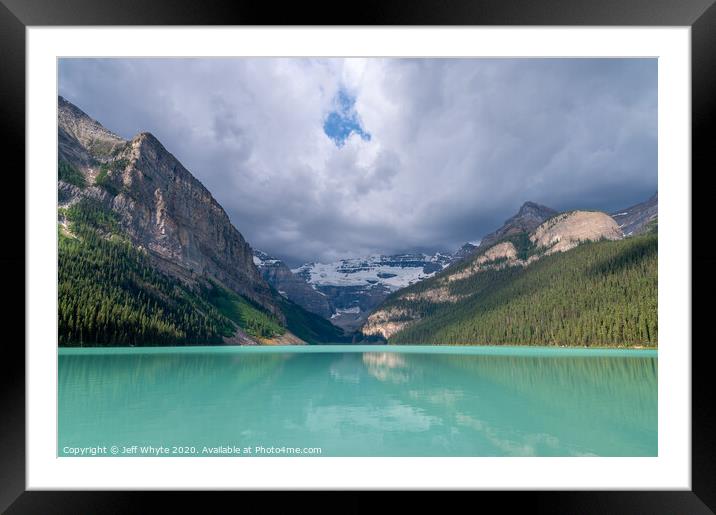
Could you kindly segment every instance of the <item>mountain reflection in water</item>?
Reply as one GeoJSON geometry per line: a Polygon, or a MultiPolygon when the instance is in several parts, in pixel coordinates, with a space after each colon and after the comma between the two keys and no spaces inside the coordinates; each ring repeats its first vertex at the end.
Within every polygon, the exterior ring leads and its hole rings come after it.
{"type": "Polygon", "coordinates": [[[593,355],[568,350],[547,353],[515,351],[509,354],[443,353],[429,347],[412,352],[398,350],[357,352],[272,349],[258,352],[244,349],[207,348],[203,351],[103,352],[59,353],[59,448],[95,444],[99,440],[118,445],[156,444],[193,446],[238,445],[321,447],[325,456],[656,456],[657,452],[657,356],[614,351],[593,355]]]}

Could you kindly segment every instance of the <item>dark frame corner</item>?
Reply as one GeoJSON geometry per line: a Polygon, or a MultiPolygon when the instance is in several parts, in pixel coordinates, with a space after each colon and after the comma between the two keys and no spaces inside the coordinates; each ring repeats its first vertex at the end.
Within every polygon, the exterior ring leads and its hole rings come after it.
{"type": "MultiPolygon", "coordinates": [[[[355,6],[350,20],[352,25],[554,25],[691,26],[692,32],[692,183],[698,181],[698,188],[692,187],[692,237],[709,231],[709,201],[716,161],[710,136],[716,123],[716,0],[541,0],[535,3],[516,0],[416,0],[408,5],[397,0],[367,0],[355,6]]],[[[346,25],[345,18],[319,4],[289,3],[277,10],[273,4],[206,0],[200,4],[191,0],[168,0],[99,2],[95,0],[0,0],[0,116],[2,120],[5,190],[12,193],[6,197],[20,204],[11,213],[25,213],[25,139],[25,27],[44,25],[346,25]]],[[[711,314],[711,301],[693,302],[701,296],[715,291],[716,252],[703,245],[692,245],[692,275],[700,279],[692,287],[692,317],[694,333],[692,351],[692,491],[596,492],[529,492],[511,493],[483,492],[478,495],[495,499],[505,508],[522,508],[534,513],[593,513],[704,514],[716,512],[716,406],[711,398],[711,363],[708,358],[709,339],[696,337],[704,319],[711,314]]],[[[1,377],[3,401],[0,422],[0,507],[8,513],[128,513],[145,511],[149,498],[186,509],[205,506],[207,494],[191,497],[186,493],[25,491],[25,353],[14,338],[9,338],[1,377]]],[[[24,274],[7,273],[4,284],[11,300],[3,314],[13,328],[25,315],[25,225],[15,222],[4,226],[5,241],[12,242],[12,250],[5,248],[0,258],[0,266],[8,271],[24,270],[24,274]]],[[[266,507],[254,493],[242,492],[242,507],[266,507]]],[[[24,325],[16,338],[25,340],[24,325]]],[[[352,507],[357,510],[361,503],[357,498],[352,507]]],[[[222,497],[236,496],[227,492],[222,497]]]]}

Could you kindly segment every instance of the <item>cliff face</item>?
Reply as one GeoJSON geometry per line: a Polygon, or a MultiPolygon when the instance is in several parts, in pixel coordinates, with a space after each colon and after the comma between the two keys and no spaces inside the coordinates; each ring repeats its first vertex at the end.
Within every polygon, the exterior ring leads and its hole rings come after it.
{"type": "Polygon", "coordinates": [[[623,238],[623,233],[614,219],[605,213],[601,212],[579,211],[560,214],[548,220],[542,224],[530,235],[530,239],[539,248],[546,248],[546,254],[569,250],[575,247],[582,241],[596,241],[600,239],[616,240],[623,238]]]}
{"type": "Polygon", "coordinates": [[[232,224],[227,214],[204,186],[150,133],[140,133],[129,142],[113,134],[70,103],[60,97],[58,123],[59,161],[68,163],[83,175],[88,186],[83,188],[59,181],[60,206],[70,205],[84,197],[93,197],[118,215],[122,228],[134,245],[147,250],[158,269],[185,282],[191,283],[203,278],[211,278],[262,306],[283,320],[283,315],[273,299],[269,288],[254,264],[252,249],[232,224]]]}
{"type": "Polygon", "coordinates": [[[334,311],[333,307],[326,294],[317,291],[302,278],[295,275],[284,262],[258,250],[254,250],[254,261],[264,279],[278,291],[278,293],[310,312],[314,313],[327,319],[331,317],[334,311]]]}

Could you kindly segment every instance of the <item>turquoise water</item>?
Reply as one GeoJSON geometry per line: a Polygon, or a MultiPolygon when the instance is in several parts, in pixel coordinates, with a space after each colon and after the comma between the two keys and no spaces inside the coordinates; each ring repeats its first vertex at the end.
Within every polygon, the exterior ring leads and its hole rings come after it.
{"type": "Polygon", "coordinates": [[[518,347],[364,346],[222,347],[59,349],[58,450],[59,456],[187,456],[291,456],[657,456],[657,352],[648,350],[612,350],[518,347]]]}

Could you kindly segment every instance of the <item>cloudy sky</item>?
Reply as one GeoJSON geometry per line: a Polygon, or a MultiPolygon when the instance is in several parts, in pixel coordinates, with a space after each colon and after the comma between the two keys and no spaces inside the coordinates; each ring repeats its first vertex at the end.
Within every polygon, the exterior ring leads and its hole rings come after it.
{"type": "Polygon", "coordinates": [[[290,265],[377,253],[450,250],[492,231],[529,199],[560,210],[579,208],[611,211],[645,200],[657,190],[657,60],[648,59],[62,59],[59,65],[59,93],[120,136],[128,138],[141,131],[151,131],[214,195],[252,246],[287,260],[290,265]]]}

